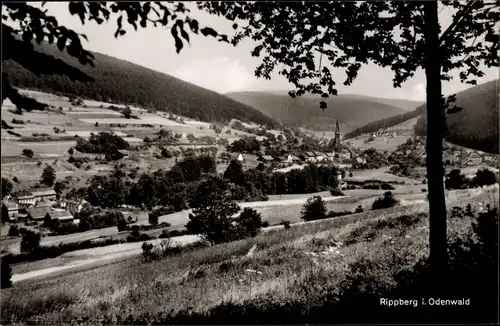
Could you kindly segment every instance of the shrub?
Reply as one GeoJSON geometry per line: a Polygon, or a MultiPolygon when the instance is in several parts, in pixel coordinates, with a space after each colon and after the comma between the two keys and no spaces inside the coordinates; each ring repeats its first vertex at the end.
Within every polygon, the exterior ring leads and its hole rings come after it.
{"type": "Polygon", "coordinates": [[[372,206],[373,211],[374,210],[388,208],[392,207],[398,204],[398,202],[394,197],[392,193],[393,192],[388,191],[383,194],[383,196],[375,200],[372,206]]]}
{"type": "Polygon", "coordinates": [[[163,231],[162,229],[162,233],[159,236],[159,238],[163,239],[164,238],[170,238],[170,232],[169,234],[168,230],[164,229],[163,231]]]}
{"type": "Polygon", "coordinates": [[[468,181],[466,177],[462,174],[460,170],[456,169],[455,169],[448,173],[445,177],[445,185],[446,189],[464,189],[468,187],[468,181]]]}
{"type": "Polygon", "coordinates": [[[345,194],[338,188],[331,188],[330,190],[330,194],[333,196],[345,196],[345,194]]]}
{"type": "Polygon", "coordinates": [[[291,227],[291,223],[288,221],[283,220],[280,222],[281,223],[279,224],[284,226],[284,229],[290,229],[291,227]]]}
{"type": "Polygon", "coordinates": [[[301,213],[301,218],[306,221],[309,221],[323,219],[327,217],[327,211],[325,203],[323,199],[319,196],[314,196],[307,199],[306,203],[303,205],[301,213]]]}
{"type": "Polygon", "coordinates": [[[487,169],[481,169],[476,172],[476,174],[472,180],[472,184],[476,187],[479,187],[492,185],[496,183],[497,179],[495,173],[487,169]]]}
{"type": "Polygon", "coordinates": [[[29,149],[23,149],[22,154],[23,155],[29,158],[31,158],[35,155],[34,154],[33,150],[29,149]]]}
{"type": "Polygon", "coordinates": [[[152,260],[153,260],[152,254],[153,252],[154,247],[153,244],[145,242],[144,242],[141,248],[143,252],[142,253],[145,261],[148,262],[152,260]]]}
{"type": "Polygon", "coordinates": [[[379,190],[380,188],[380,184],[378,183],[366,183],[368,184],[364,184],[362,188],[365,189],[370,189],[379,190]]]}
{"type": "Polygon", "coordinates": [[[264,228],[269,227],[269,222],[267,221],[263,221],[262,224],[263,229],[264,228]]]}
{"type": "Polygon", "coordinates": [[[236,221],[238,233],[240,238],[255,237],[259,233],[262,226],[262,221],[261,214],[255,210],[251,208],[244,208],[243,212],[239,215],[236,221]]]}
{"type": "Polygon", "coordinates": [[[11,282],[12,273],[12,269],[9,263],[5,261],[2,260],[0,263],[0,270],[1,268],[0,275],[0,283],[1,281],[0,287],[3,288],[8,288],[12,286],[12,280],[11,282]]]}
{"type": "Polygon", "coordinates": [[[18,226],[17,225],[13,225],[9,228],[8,235],[11,236],[18,236],[20,235],[18,226]]]}
{"type": "Polygon", "coordinates": [[[27,230],[23,236],[20,245],[20,249],[21,253],[22,253],[32,256],[36,254],[39,250],[40,248],[40,244],[41,234],[33,231],[27,230]]]}
{"type": "Polygon", "coordinates": [[[382,183],[380,186],[381,189],[384,190],[393,190],[395,189],[391,184],[387,183],[382,183]]]}
{"type": "Polygon", "coordinates": [[[362,213],[364,211],[362,206],[360,205],[358,205],[355,211],[355,213],[362,213]]]}
{"type": "Polygon", "coordinates": [[[127,223],[126,219],[122,216],[123,217],[120,217],[118,221],[117,226],[119,232],[125,231],[127,227],[127,223]]]}
{"type": "Polygon", "coordinates": [[[159,216],[157,214],[153,214],[149,213],[148,216],[148,220],[150,224],[154,226],[158,225],[159,221],[158,220],[159,216]]]}

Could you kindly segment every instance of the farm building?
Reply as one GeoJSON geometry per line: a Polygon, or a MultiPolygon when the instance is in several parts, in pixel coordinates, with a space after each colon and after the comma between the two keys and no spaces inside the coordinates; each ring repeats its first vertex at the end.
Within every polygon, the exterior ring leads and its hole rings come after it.
{"type": "Polygon", "coordinates": [[[259,160],[265,162],[270,162],[274,160],[274,158],[270,155],[263,155],[259,157],[259,160]]]}
{"type": "Polygon", "coordinates": [[[306,152],[304,156],[305,156],[305,160],[308,162],[312,162],[316,160],[316,155],[312,152],[306,152]]]}
{"type": "Polygon", "coordinates": [[[332,163],[335,159],[335,153],[326,153],[326,158],[328,161],[332,161],[332,163]]]}
{"type": "Polygon", "coordinates": [[[74,218],[72,214],[68,211],[66,210],[62,210],[64,211],[52,211],[48,212],[44,215],[44,219],[47,220],[47,219],[54,220],[58,220],[62,223],[66,223],[73,222],[74,218]]]}
{"type": "Polygon", "coordinates": [[[49,188],[44,188],[42,189],[35,189],[31,191],[35,199],[35,204],[40,201],[52,201],[56,199],[56,193],[53,189],[49,188]]]}
{"type": "Polygon", "coordinates": [[[351,157],[351,153],[349,152],[344,151],[344,152],[339,153],[339,157],[344,160],[345,159],[350,159],[351,157]]]}
{"type": "Polygon", "coordinates": [[[2,216],[2,220],[7,220],[11,221],[16,220],[19,209],[19,207],[17,203],[6,200],[2,202],[2,208],[1,212],[2,216]]]}
{"type": "Polygon", "coordinates": [[[45,206],[39,207],[31,206],[33,207],[29,207],[26,209],[27,213],[26,220],[42,221],[45,217],[46,214],[52,212],[52,210],[49,206],[45,206]]]}
{"type": "Polygon", "coordinates": [[[74,215],[79,213],[83,211],[90,211],[92,210],[92,206],[86,200],[82,199],[80,200],[65,200],[60,202],[62,208],[64,208],[74,215]]]}
{"type": "Polygon", "coordinates": [[[244,161],[244,157],[240,152],[236,158],[237,161],[242,162],[244,161]]]}
{"type": "Polygon", "coordinates": [[[31,192],[27,190],[22,190],[17,192],[12,195],[13,201],[15,201],[20,207],[21,208],[25,208],[31,205],[35,205],[35,198],[31,192]]]}
{"type": "Polygon", "coordinates": [[[324,160],[326,156],[325,155],[324,153],[318,152],[313,152],[316,157],[316,162],[319,162],[324,160]]]}
{"type": "Polygon", "coordinates": [[[467,157],[467,162],[466,160],[467,165],[477,165],[482,163],[482,158],[478,153],[474,152],[467,157]]]}
{"type": "Polygon", "coordinates": [[[123,158],[129,157],[130,155],[130,151],[126,150],[117,150],[117,151],[122,157],[123,158]]]}
{"type": "Polygon", "coordinates": [[[300,161],[300,158],[294,155],[290,154],[287,157],[287,161],[288,163],[292,163],[295,162],[300,161]]]}

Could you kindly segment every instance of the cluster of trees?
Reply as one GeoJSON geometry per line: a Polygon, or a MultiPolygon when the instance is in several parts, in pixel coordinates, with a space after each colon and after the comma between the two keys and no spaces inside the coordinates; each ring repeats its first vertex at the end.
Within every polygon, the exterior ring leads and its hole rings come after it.
{"type": "Polygon", "coordinates": [[[87,140],[80,137],[77,138],[77,143],[75,149],[83,153],[90,153],[105,154],[114,155],[117,150],[123,150],[129,148],[129,143],[122,138],[112,133],[106,132],[100,132],[97,134],[92,134],[87,140]]]}
{"type": "Polygon", "coordinates": [[[498,177],[495,173],[490,170],[486,169],[479,169],[476,174],[473,178],[469,178],[463,174],[461,172],[459,169],[454,169],[447,174],[445,178],[445,185],[446,189],[462,189],[473,188],[492,185],[498,182],[498,177]]]}
{"type": "Polygon", "coordinates": [[[235,152],[254,153],[259,152],[261,148],[261,144],[259,140],[258,141],[255,137],[245,136],[241,138],[237,140],[236,140],[228,146],[227,145],[227,150],[230,152],[235,152]]]}
{"type": "Polygon", "coordinates": [[[186,226],[187,230],[193,234],[201,234],[202,238],[210,243],[215,244],[237,240],[256,236],[262,227],[261,215],[252,209],[246,208],[238,215],[240,208],[232,199],[232,191],[229,184],[222,178],[213,175],[201,183],[197,188],[194,195],[191,200],[190,205],[193,209],[193,213],[189,215],[189,221],[186,226]]]}

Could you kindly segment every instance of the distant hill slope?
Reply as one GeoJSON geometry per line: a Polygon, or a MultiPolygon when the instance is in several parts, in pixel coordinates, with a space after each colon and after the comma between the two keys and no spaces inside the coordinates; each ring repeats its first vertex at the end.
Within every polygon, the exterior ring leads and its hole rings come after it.
{"type": "MultiPolygon", "coordinates": [[[[465,90],[457,94],[456,99],[456,104],[464,109],[457,113],[447,115],[447,125],[449,133],[446,140],[454,144],[490,153],[499,153],[499,116],[498,97],[499,93],[498,80],[494,80],[473,87],[465,90]]],[[[422,105],[419,109],[424,113],[415,126],[415,131],[417,135],[425,135],[426,129],[426,106],[422,105]]]]}
{"type": "MultiPolygon", "coordinates": [[[[463,108],[462,112],[447,115],[447,124],[449,132],[446,140],[454,144],[486,152],[495,153],[499,152],[498,144],[499,140],[499,119],[498,96],[499,92],[498,85],[498,80],[494,80],[470,88],[457,94],[455,104],[463,108]]],[[[415,111],[406,113],[401,115],[375,121],[350,132],[345,135],[344,139],[349,139],[364,134],[376,132],[380,129],[386,129],[414,118],[420,117],[415,126],[415,133],[422,136],[426,133],[426,104],[419,106],[415,111]]]]}
{"type": "Polygon", "coordinates": [[[123,60],[97,53],[93,53],[95,57],[95,68],[81,65],[78,60],[71,57],[65,52],[60,52],[55,45],[43,44],[34,46],[37,51],[54,56],[75,67],[93,77],[96,81],[88,83],[74,82],[65,76],[49,76],[45,75],[37,76],[14,61],[4,61],[1,66],[8,74],[13,85],[22,88],[32,89],[66,96],[73,95],[89,99],[109,101],[125,104],[131,104],[149,107],[162,111],[170,112],[206,122],[228,122],[234,118],[244,121],[275,127],[277,122],[253,108],[231,99],[225,96],[170,76],[123,60]]]}
{"type": "Polygon", "coordinates": [[[285,93],[280,95],[279,92],[233,92],[225,94],[229,97],[240,102],[253,107],[284,125],[302,127],[313,130],[322,131],[330,131],[334,129],[337,118],[341,124],[341,132],[347,132],[378,119],[397,115],[406,112],[399,107],[378,101],[373,101],[368,97],[358,97],[354,95],[342,95],[331,97],[328,101],[328,108],[322,111],[319,107],[320,97],[316,97],[306,96],[298,98],[292,98],[285,93]]]}

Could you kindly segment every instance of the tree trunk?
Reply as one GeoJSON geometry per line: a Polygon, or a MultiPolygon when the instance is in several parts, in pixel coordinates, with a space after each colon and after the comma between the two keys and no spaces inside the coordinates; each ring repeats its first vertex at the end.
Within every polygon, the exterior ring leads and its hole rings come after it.
{"type": "Polygon", "coordinates": [[[444,134],[444,107],[441,98],[442,94],[440,48],[439,35],[440,31],[438,19],[438,2],[434,1],[426,1],[424,5],[425,60],[424,64],[426,76],[427,122],[427,138],[426,142],[429,210],[429,226],[430,232],[429,237],[430,257],[430,261],[434,274],[438,279],[447,266],[447,252],[446,207],[443,181],[444,171],[442,159],[443,151],[442,143],[444,134]]]}

